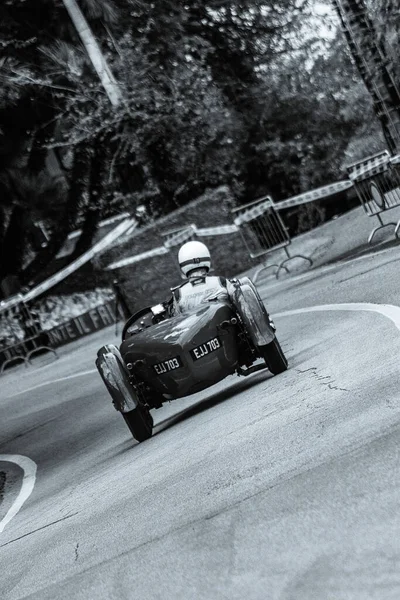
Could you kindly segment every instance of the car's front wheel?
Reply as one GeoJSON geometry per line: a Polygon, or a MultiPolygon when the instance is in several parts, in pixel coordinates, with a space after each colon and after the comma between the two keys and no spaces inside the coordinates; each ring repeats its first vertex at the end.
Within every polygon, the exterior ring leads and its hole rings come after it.
{"type": "Polygon", "coordinates": [[[273,375],[277,375],[287,370],[288,366],[288,362],[276,337],[274,340],[268,344],[258,347],[261,356],[264,360],[269,370],[273,375]]]}
{"type": "Polygon", "coordinates": [[[138,442],[142,442],[150,438],[152,434],[153,423],[153,419],[148,408],[144,406],[140,405],[132,411],[121,413],[132,435],[138,442]]]}

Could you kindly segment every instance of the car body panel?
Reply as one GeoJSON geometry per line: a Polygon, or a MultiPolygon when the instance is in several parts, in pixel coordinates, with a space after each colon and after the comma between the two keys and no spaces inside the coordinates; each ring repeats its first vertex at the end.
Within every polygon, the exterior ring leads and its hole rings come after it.
{"type": "Polygon", "coordinates": [[[120,412],[125,413],[132,411],[140,404],[136,393],[130,382],[128,373],[117,348],[112,345],[102,347],[99,351],[96,361],[96,366],[103,381],[112,398],[114,407],[120,412]]]}
{"type": "Polygon", "coordinates": [[[249,278],[228,280],[223,298],[217,295],[189,313],[171,315],[171,302],[142,309],[130,317],[124,325],[120,350],[112,345],[103,346],[99,351],[96,365],[117,410],[123,413],[132,412],[138,407],[159,408],[165,401],[186,396],[205,389],[234,373],[245,375],[266,367],[265,349],[275,338],[275,328],[255,286],[249,278]],[[260,358],[264,359],[262,363],[253,365],[260,358]]]}
{"type": "Polygon", "coordinates": [[[176,398],[189,395],[206,388],[236,371],[238,360],[237,345],[235,341],[235,328],[229,323],[235,314],[231,307],[225,302],[216,302],[209,303],[186,315],[178,315],[144,329],[126,339],[121,346],[121,353],[124,361],[135,373],[139,378],[147,383],[158,392],[176,398]]]}
{"type": "Polygon", "coordinates": [[[275,337],[275,330],[272,326],[267,312],[256,288],[251,280],[247,277],[244,277],[239,280],[231,280],[234,288],[232,301],[242,320],[254,345],[257,346],[263,346],[272,342],[275,337]]]}

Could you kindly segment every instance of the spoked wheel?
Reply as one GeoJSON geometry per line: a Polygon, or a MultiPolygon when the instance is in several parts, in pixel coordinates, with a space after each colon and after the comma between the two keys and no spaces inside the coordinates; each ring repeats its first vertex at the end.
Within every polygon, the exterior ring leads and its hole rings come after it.
{"type": "Polygon", "coordinates": [[[142,442],[150,438],[152,434],[153,423],[153,419],[148,408],[140,405],[137,408],[126,413],[121,413],[132,435],[138,442],[142,442]]]}
{"type": "Polygon", "coordinates": [[[276,337],[273,341],[268,344],[263,346],[259,346],[258,349],[268,368],[273,375],[279,374],[287,370],[288,366],[288,362],[276,337]]]}

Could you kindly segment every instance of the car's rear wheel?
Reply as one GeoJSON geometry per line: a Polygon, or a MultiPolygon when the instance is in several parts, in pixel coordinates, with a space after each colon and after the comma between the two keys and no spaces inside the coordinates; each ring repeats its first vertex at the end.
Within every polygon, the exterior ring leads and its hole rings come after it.
{"type": "Polygon", "coordinates": [[[138,442],[142,442],[150,438],[152,434],[153,423],[153,419],[148,408],[140,405],[137,408],[126,413],[121,413],[132,435],[138,442]]]}
{"type": "Polygon", "coordinates": [[[268,368],[273,375],[277,375],[287,370],[288,366],[288,362],[276,337],[273,341],[268,344],[258,347],[261,356],[264,360],[268,368]]]}

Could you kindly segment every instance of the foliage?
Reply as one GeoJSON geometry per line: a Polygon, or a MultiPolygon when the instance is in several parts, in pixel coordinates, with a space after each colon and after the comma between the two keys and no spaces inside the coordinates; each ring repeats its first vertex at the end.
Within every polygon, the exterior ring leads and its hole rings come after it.
{"type": "Polygon", "coordinates": [[[128,209],[132,214],[162,215],[202,194],[207,189],[227,184],[240,202],[270,192],[277,200],[338,178],[344,157],[357,153],[357,140],[376,133],[369,97],[360,82],[342,39],[333,33],[338,23],[332,15],[318,17],[312,0],[231,0],[162,0],[146,3],[135,0],[78,0],[122,93],[122,103],[112,107],[61,0],[3,0],[0,6],[0,158],[1,213],[0,244],[4,248],[1,277],[16,273],[24,283],[38,279],[74,228],[81,227],[82,235],[76,246],[76,255],[90,245],[100,219],[128,209]],[[44,221],[51,236],[47,247],[36,251],[25,236],[27,229],[21,226],[12,253],[8,252],[11,224],[18,223],[18,212],[23,209],[25,222],[44,221]],[[22,182],[18,194],[14,181],[22,182]],[[328,40],[321,31],[329,31],[328,40]]]}
{"type": "Polygon", "coordinates": [[[384,47],[392,69],[398,82],[400,81],[400,67],[398,58],[400,47],[400,13],[397,0],[366,0],[367,7],[373,19],[375,26],[378,40],[384,47]]]}

